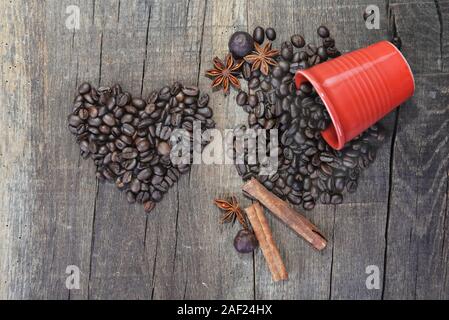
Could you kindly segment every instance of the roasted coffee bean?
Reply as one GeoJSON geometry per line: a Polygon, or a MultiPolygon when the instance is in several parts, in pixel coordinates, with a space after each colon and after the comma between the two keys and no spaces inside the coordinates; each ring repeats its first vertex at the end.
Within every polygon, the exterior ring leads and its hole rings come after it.
{"type": "Polygon", "coordinates": [[[127,191],[126,196],[127,194],[127,201],[132,204],[133,203],[137,202],[136,201],[136,197],[135,194],[131,191],[127,191]]]}
{"type": "Polygon", "coordinates": [[[130,99],[130,98],[129,94],[125,93],[118,95],[117,100],[117,105],[121,107],[123,107],[129,103],[130,99]]]}
{"type": "Polygon", "coordinates": [[[343,160],[343,165],[348,168],[355,168],[357,165],[357,163],[353,158],[349,157],[344,157],[343,160]]]}
{"type": "Polygon", "coordinates": [[[144,211],[147,213],[151,212],[155,207],[155,203],[152,201],[146,201],[145,203],[144,201],[143,208],[144,206],[144,211]]]}
{"type": "Polygon", "coordinates": [[[319,56],[322,61],[323,61],[327,60],[328,56],[327,51],[325,47],[319,47],[317,51],[317,55],[319,56]]]}
{"type": "Polygon", "coordinates": [[[317,48],[316,46],[312,44],[308,44],[307,46],[306,44],[306,47],[305,52],[309,55],[307,56],[311,57],[317,53],[317,48]]]}
{"type": "Polygon", "coordinates": [[[160,154],[164,156],[170,154],[171,149],[170,145],[166,142],[165,141],[161,141],[158,145],[157,149],[159,153],[160,154]]]}
{"type": "Polygon", "coordinates": [[[259,102],[257,96],[255,95],[249,95],[248,98],[248,104],[252,107],[253,107],[257,106],[259,102]]]}
{"type": "Polygon", "coordinates": [[[357,187],[357,182],[353,180],[349,180],[347,183],[346,188],[349,193],[354,193],[356,191],[357,187]]]}
{"type": "Polygon", "coordinates": [[[291,48],[287,48],[287,47],[281,50],[281,54],[282,58],[286,60],[287,61],[291,61],[293,57],[293,50],[291,48]]]}
{"type": "Polygon", "coordinates": [[[83,83],[79,86],[78,91],[81,95],[83,95],[91,91],[91,87],[89,83],[83,82],[85,83],[83,83]]]}
{"type": "Polygon", "coordinates": [[[265,30],[265,34],[268,40],[273,41],[276,39],[276,33],[274,29],[270,27],[265,30]]]}
{"type": "Polygon", "coordinates": [[[301,35],[297,34],[296,34],[291,37],[291,43],[297,48],[301,48],[305,46],[305,41],[304,39],[301,35]]]}
{"type": "Polygon", "coordinates": [[[132,105],[138,109],[144,109],[146,106],[146,102],[142,99],[138,98],[134,98],[133,100],[132,98],[132,105]]]}
{"type": "Polygon", "coordinates": [[[127,123],[126,123],[122,125],[122,131],[125,135],[129,136],[133,136],[134,135],[136,131],[134,127],[131,125],[127,123]]]}
{"type": "Polygon", "coordinates": [[[335,194],[331,196],[331,201],[329,201],[333,204],[341,204],[343,199],[341,195],[339,194],[335,194]]]}
{"type": "Polygon", "coordinates": [[[324,39],[323,40],[323,45],[325,48],[334,47],[335,45],[335,40],[333,38],[329,37],[328,37],[324,39]]]}
{"type": "Polygon", "coordinates": [[[159,202],[161,201],[163,196],[161,192],[158,190],[154,190],[151,195],[152,200],[155,202],[159,202]]]}
{"type": "Polygon", "coordinates": [[[323,192],[320,196],[320,202],[323,204],[329,204],[331,201],[331,195],[327,192],[323,192]]]}
{"type": "Polygon", "coordinates": [[[207,94],[202,94],[198,100],[198,107],[202,108],[207,106],[209,102],[209,95],[207,94]]]}
{"type": "Polygon", "coordinates": [[[249,63],[245,62],[242,67],[242,75],[245,80],[250,80],[252,74],[251,71],[251,65],[249,63]]]}
{"type": "Polygon", "coordinates": [[[248,83],[248,87],[251,89],[255,89],[259,87],[260,82],[259,78],[252,78],[248,83]]]}
{"type": "Polygon", "coordinates": [[[278,65],[279,66],[277,66],[272,69],[272,73],[273,77],[280,78],[282,78],[285,72],[282,68],[282,67],[278,65]]]}
{"type": "Polygon", "coordinates": [[[141,182],[137,179],[135,179],[131,181],[130,188],[131,191],[136,194],[140,191],[141,186],[141,182]]]}
{"type": "Polygon", "coordinates": [[[187,96],[194,97],[198,96],[199,92],[199,89],[197,87],[193,86],[185,86],[182,88],[182,92],[187,96]]]}
{"type": "Polygon", "coordinates": [[[79,116],[75,115],[70,115],[68,119],[69,125],[75,127],[76,127],[82,123],[82,119],[79,116]]]}
{"type": "Polygon", "coordinates": [[[148,180],[151,177],[152,173],[151,169],[149,168],[147,168],[143,170],[138,173],[137,177],[140,181],[144,181],[148,180]]]}
{"type": "Polygon", "coordinates": [[[318,35],[322,38],[326,38],[329,37],[330,34],[328,28],[324,26],[320,26],[317,30],[318,35]]]}
{"type": "Polygon", "coordinates": [[[105,124],[111,127],[115,125],[116,123],[115,117],[111,114],[105,114],[102,119],[105,124]]]}
{"type": "Polygon", "coordinates": [[[303,205],[304,209],[308,210],[312,210],[315,206],[315,203],[312,199],[311,201],[304,202],[303,205]]]}
{"type": "Polygon", "coordinates": [[[253,37],[254,41],[258,43],[258,44],[262,44],[264,42],[265,36],[265,32],[263,28],[259,26],[255,28],[253,32],[253,37]]]}
{"type": "Polygon", "coordinates": [[[139,152],[144,152],[148,150],[149,150],[150,146],[150,144],[148,140],[142,140],[142,141],[138,143],[136,147],[139,152]]]}

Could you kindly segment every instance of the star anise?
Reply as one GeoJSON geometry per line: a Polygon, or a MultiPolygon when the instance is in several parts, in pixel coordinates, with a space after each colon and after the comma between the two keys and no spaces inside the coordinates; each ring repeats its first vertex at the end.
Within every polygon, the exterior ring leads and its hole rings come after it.
{"type": "Polygon", "coordinates": [[[224,199],[215,199],[214,202],[216,206],[225,211],[221,218],[221,222],[224,223],[235,222],[236,218],[243,227],[243,228],[248,229],[248,226],[245,214],[240,207],[235,196],[232,196],[229,201],[224,199]]]}
{"type": "Polygon", "coordinates": [[[269,65],[274,66],[278,64],[274,58],[279,55],[279,50],[271,49],[271,42],[267,42],[262,48],[256,41],[255,44],[255,51],[251,54],[244,57],[245,61],[252,64],[252,71],[259,69],[264,75],[268,75],[269,69],[269,65]]]}
{"type": "Polygon", "coordinates": [[[225,63],[216,56],[213,60],[214,68],[210,70],[206,71],[206,75],[210,77],[214,78],[211,86],[214,88],[220,85],[222,85],[224,93],[227,94],[229,91],[229,86],[231,85],[238,89],[240,88],[240,83],[237,77],[239,72],[239,70],[244,61],[236,62],[230,53],[225,57],[225,63]]]}

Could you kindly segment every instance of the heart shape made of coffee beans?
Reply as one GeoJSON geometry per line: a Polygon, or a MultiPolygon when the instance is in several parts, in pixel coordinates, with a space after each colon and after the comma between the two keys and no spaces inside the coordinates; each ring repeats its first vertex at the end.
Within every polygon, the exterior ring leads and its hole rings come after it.
{"type": "Polygon", "coordinates": [[[209,97],[206,93],[202,95],[196,86],[184,86],[177,82],[170,86],[166,86],[150,94],[147,100],[140,98],[133,98],[129,92],[124,92],[118,84],[108,87],[101,87],[97,89],[86,82],[80,85],[74,101],[72,112],[68,117],[69,131],[75,135],[80,148],[80,153],[83,158],[92,158],[97,167],[96,176],[100,181],[114,182],[117,188],[126,192],[128,202],[132,203],[137,202],[143,204],[145,212],[150,212],[174,183],[176,183],[180,176],[190,170],[192,156],[187,161],[172,163],[171,154],[181,141],[192,155],[193,147],[201,149],[209,142],[205,139],[194,144],[194,124],[202,131],[216,127],[212,117],[213,113],[209,105],[209,97]],[[175,137],[172,133],[177,129],[184,129],[177,131],[182,135],[175,137]]]}

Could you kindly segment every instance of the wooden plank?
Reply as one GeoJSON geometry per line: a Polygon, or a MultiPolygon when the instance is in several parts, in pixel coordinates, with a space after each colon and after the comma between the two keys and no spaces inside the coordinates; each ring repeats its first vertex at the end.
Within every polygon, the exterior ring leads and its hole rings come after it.
{"type": "Polygon", "coordinates": [[[448,266],[449,259],[448,236],[448,212],[449,182],[448,178],[449,166],[449,145],[448,141],[449,123],[449,83],[447,74],[436,75],[416,76],[417,90],[412,100],[406,103],[400,111],[397,137],[394,146],[393,179],[389,221],[385,290],[385,299],[449,299],[448,266]]]}
{"type": "MultiPolygon", "coordinates": [[[[360,185],[356,195],[345,195],[345,204],[336,207],[319,205],[312,211],[304,213],[321,228],[329,240],[328,248],[320,253],[314,251],[284,226],[273,220],[272,226],[274,235],[280,244],[281,252],[285,258],[289,274],[289,281],[282,284],[272,284],[269,274],[265,269],[263,257],[256,260],[256,297],[280,299],[288,298],[305,299],[314,298],[319,299],[352,297],[359,298],[367,298],[380,297],[380,290],[376,295],[365,288],[365,266],[376,262],[381,268],[383,263],[384,230],[386,213],[386,198],[388,187],[389,136],[374,165],[365,172],[360,180],[360,185]]],[[[386,1],[358,3],[347,1],[335,5],[332,1],[309,2],[299,1],[251,1],[249,5],[249,31],[259,24],[265,27],[272,26],[277,30],[278,38],[275,42],[277,46],[295,33],[303,34],[308,41],[318,43],[317,28],[322,24],[328,26],[336,39],[338,48],[344,52],[352,50],[386,38],[388,24],[382,19],[380,30],[368,30],[363,19],[363,12],[368,4],[375,4],[379,6],[382,15],[386,16],[386,1]],[[267,6],[272,10],[264,10],[267,6]]],[[[394,122],[391,117],[384,122],[391,129],[394,122]]]]}
{"type": "MultiPolygon", "coordinates": [[[[92,0],[62,1],[50,0],[43,5],[35,1],[0,2],[4,18],[0,23],[0,104],[9,108],[0,114],[0,172],[4,182],[0,187],[0,278],[0,298],[76,299],[95,298],[190,299],[237,298],[310,299],[449,298],[447,216],[449,160],[448,137],[449,86],[446,73],[449,67],[449,1],[393,1],[373,0],[335,2],[328,0],[313,1],[235,0],[223,2],[194,0],[182,1],[143,0],[102,2],[92,0]],[[238,227],[218,225],[219,212],[212,204],[212,198],[236,193],[244,206],[250,204],[240,196],[241,181],[233,166],[211,165],[194,166],[190,175],[185,175],[148,217],[140,205],[127,205],[125,198],[113,185],[97,185],[93,176],[95,169],[93,162],[80,159],[78,147],[66,127],[66,119],[77,84],[84,80],[106,85],[119,82],[134,95],[146,94],[175,80],[199,85],[203,92],[209,92],[210,81],[202,76],[214,56],[225,56],[229,36],[236,30],[252,30],[256,25],[273,26],[278,34],[277,44],[295,32],[303,33],[308,40],[317,41],[316,29],[319,24],[328,25],[340,49],[348,51],[391,36],[394,28],[402,39],[405,54],[417,76],[417,92],[413,99],[383,121],[389,132],[376,161],[361,177],[357,193],[345,196],[345,203],[337,207],[320,205],[306,214],[329,238],[329,248],[323,252],[316,252],[283,224],[269,216],[274,235],[289,272],[289,281],[274,285],[261,252],[254,255],[238,255],[231,245],[238,227]],[[381,30],[367,30],[361,15],[368,4],[377,4],[381,10],[381,30]],[[376,264],[385,280],[383,290],[368,290],[365,286],[365,267],[376,264]],[[65,286],[67,265],[77,265],[81,272],[81,289],[68,291],[65,286]],[[79,5],[81,15],[80,29],[75,31],[65,28],[67,5],[79,5]]],[[[235,94],[225,98],[219,93],[213,93],[210,102],[218,128],[223,129],[246,123],[245,113],[235,105],[235,94]]]]}
{"type": "MultiPolygon", "coordinates": [[[[239,228],[235,226],[219,225],[219,211],[213,204],[213,199],[219,196],[235,194],[243,201],[240,190],[241,183],[233,165],[193,165],[189,179],[182,179],[178,185],[179,197],[179,204],[175,264],[175,274],[181,275],[181,283],[185,284],[183,298],[190,299],[230,299],[234,298],[247,299],[253,298],[254,287],[253,270],[253,255],[239,255],[232,246],[233,240],[239,228]]],[[[244,118],[244,112],[235,105],[235,92],[225,98],[220,92],[212,93],[210,89],[210,80],[203,76],[206,70],[211,68],[213,56],[224,57],[227,52],[227,44],[229,36],[237,29],[246,29],[246,1],[238,0],[230,1],[207,1],[207,8],[203,28],[199,28],[202,35],[201,53],[197,62],[201,67],[198,74],[198,84],[203,91],[211,95],[210,105],[214,112],[214,118],[219,130],[234,128],[244,118]]]]}
{"type": "MultiPolygon", "coordinates": [[[[186,85],[196,85],[198,80],[199,66],[201,57],[203,21],[205,16],[206,5],[205,1],[161,1],[154,4],[152,8],[152,17],[150,21],[148,39],[148,50],[145,68],[144,95],[149,94],[151,90],[170,84],[177,80],[186,85]]],[[[182,176],[176,185],[164,196],[164,200],[160,202],[147,218],[145,246],[145,250],[151,270],[152,298],[157,299],[181,299],[191,292],[187,287],[187,279],[194,277],[183,267],[183,260],[200,250],[199,246],[182,239],[180,233],[183,228],[189,228],[189,224],[185,225],[183,216],[194,220],[196,216],[201,217],[202,212],[182,208],[181,202],[191,203],[193,199],[199,200],[188,187],[189,174],[182,176]],[[188,192],[188,199],[182,199],[181,192],[188,192]]],[[[190,265],[194,269],[198,268],[199,259],[190,265]]]]}
{"type": "Polygon", "coordinates": [[[31,178],[32,168],[25,170],[31,161],[30,133],[25,129],[33,123],[30,116],[24,117],[20,115],[26,111],[31,99],[30,86],[31,76],[25,60],[30,58],[29,54],[30,40],[22,46],[20,42],[25,34],[26,26],[23,15],[19,14],[22,3],[17,6],[12,6],[8,3],[1,1],[0,8],[3,13],[3,17],[0,27],[0,56],[2,62],[0,66],[0,102],[2,106],[8,106],[10,112],[2,112],[0,116],[0,137],[2,142],[0,146],[0,172],[3,182],[0,188],[0,197],[2,205],[0,209],[0,252],[2,259],[0,259],[0,298],[5,299],[15,297],[23,297],[28,295],[28,290],[19,278],[30,280],[30,273],[26,271],[20,260],[28,254],[25,249],[30,240],[31,217],[28,211],[33,208],[32,187],[26,183],[31,178]],[[27,198],[29,207],[24,203],[27,198]],[[13,24],[18,26],[12,29],[13,24]]]}
{"type": "Polygon", "coordinates": [[[410,1],[394,0],[390,2],[391,15],[394,21],[397,32],[399,33],[403,43],[402,50],[405,56],[408,60],[414,73],[429,73],[449,70],[449,2],[445,1],[410,1]]]}
{"type": "MultiPolygon", "coordinates": [[[[1,74],[13,80],[6,91],[6,104],[12,111],[6,120],[10,129],[6,131],[5,162],[13,165],[8,171],[6,198],[6,219],[7,237],[5,244],[8,252],[4,267],[6,271],[7,298],[50,298],[67,299],[69,294],[65,286],[66,266],[74,263],[82,270],[81,281],[85,283],[89,259],[91,227],[95,185],[90,183],[89,171],[94,165],[86,163],[77,164],[79,151],[66,127],[66,116],[70,110],[79,69],[85,67],[85,62],[77,60],[74,45],[74,32],[64,27],[66,2],[47,3],[45,7],[36,2],[16,2],[7,4],[3,11],[8,12],[5,31],[12,47],[6,51],[11,69],[1,74]]],[[[89,34],[77,36],[83,55],[95,59],[94,47],[89,34]]],[[[90,65],[87,75],[95,76],[97,68],[90,65]]],[[[82,15],[81,26],[89,22],[89,16],[82,15]]],[[[87,285],[79,291],[80,296],[85,296],[87,285]]],[[[87,1],[78,4],[87,5],[87,1]]]]}
{"type": "MultiPolygon", "coordinates": [[[[94,230],[89,283],[89,298],[96,299],[113,299],[117,298],[136,299],[150,298],[151,294],[151,283],[148,276],[150,269],[144,254],[145,216],[142,206],[137,204],[131,205],[126,202],[126,193],[120,193],[114,185],[106,183],[99,185],[94,218],[94,230]]],[[[106,85],[121,84],[124,90],[128,91],[134,96],[140,96],[142,81],[142,72],[145,61],[148,21],[150,17],[150,4],[144,1],[131,1],[121,4],[120,1],[104,2],[95,3],[95,26],[100,35],[99,41],[101,46],[100,59],[97,63],[101,65],[100,85],[106,85]]]]}

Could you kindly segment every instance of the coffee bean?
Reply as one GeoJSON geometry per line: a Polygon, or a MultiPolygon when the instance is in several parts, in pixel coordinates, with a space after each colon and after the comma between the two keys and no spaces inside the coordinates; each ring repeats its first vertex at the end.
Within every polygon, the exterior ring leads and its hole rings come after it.
{"type": "Polygon", "coordinates": [[[328,37],[324,39],[323,40],[323,46],[326,48],[334,47],[335,45],[335,40],[333,38],[329,37],[328,37]]]}
{"type": "Polygon", "coordinates": [[[301,35],[297,34],[296,34],[291,37],[291,43],[297,48],[301,48],[305,46],[305,41],[304,39],[301,35]]]}
{"type": "Polygon", "coordinates": [[[115,125],[116,123],[115,117],[111,114],[105,114],[102,119],[105,124],[111,127],[115,125]]]}
{"type": "Polygon", "coordinates": [[[328,28],[324,26],[320,26],[317,30],[318,35],[322,38],[326,38],[329,37],[330,34],[328,28]]]}
{"type": "Polygon", "coordinates": [[[305,52],[309,55],[307,56],[311,57],[317,53],[317,48],[316,46],[312,44],[308,44],[306,47],[305,52]]]}
{"type": "Polygon", "coordinates": [[[265,32],[263,28],[259,26],[255,28],[253,32],[253,37],[254,41],[258,43],[258,44],[262,44],[264,42],[265,36],[265,32]]]}
{"type": "Polygon", "coordinates": [[[249,79],[250,81],[252,73],[251,69],[251,65],[249,63],[245,62],[242,67],[242,75],[244,79],[248,81],[249,79]]]}
{"type": "Polygon", "coordinates": [[[282,58],[288,61],[292,60],[293,56],[293,50],[290,48],[285,48],[281,50],[281,54],[282,58]]]}
{"type": "Polygon", "coordinates": [[[276,33],[274,29],[270,27],[265,30],[265,34],[268,40],[273,41],[276,39],[276,33]]]}
{"type": "Polygon", "coordinates": [[[157,149],[159,153],[160,154],[164,156],[170,154],[171,148],[169,144],[167,142],[163,141],[159,143],[157,149]]]}
{"type": "Polygon", "coordinates": [[[327,60],[328,56],[327,51],[325,47],[319,47],[317,51],[317,53],[321,60],[323,61],[327,60]]]}
{"type": "Polygon", "coordinates": [[[130,185],[130,190],[135,194],[139,192],[141,187],[141,183],[138,179],[134,179],[134,181],[133,179],[130,185]]]}
{"type": "Polygon", "coordinates": [[[82,123],[82,119],[78,116],[74,115],[70,115],[68,119],[69,125],[76,127],[82,123]]]}
{"type": "Polygon", "coordinates": [[[86,94],[91,91],[91,87],[89,83],[85,82],[81,84],[78,89],[78,92],[82,95],[86,94]]]}
{"type": "Polygon", "coordinates": [[[341,204],[343,199],[341,195],[339,194],[335,194],[331,196],[331,201],[329,201],[333,204],[341,204]]]}
{"type": "Polygon", "coordinates": [[[260,82],[259,78],[252,78],[248,83],[248,87],[251,89],[257,89],[255,88],[259,87],[260,82]]]}
{"type": "Polygon", "coordinates": [[[312,210],[315,206],[315,202],[313,201],[306,201],[308,202],[304,202],[303,205],[304,209],[308,210],[312,210]]]}
{"type": "Polygon", "coordinates": [[[132,98],[132,102],[133,106],[134,106],[138,109],[144,109],[146,106],[146,102],[142,99],[138,98],[134,98],[133,100],[132,98]]]}
{"type": "Polygon", "coordinates": [[[209,102],[209,95],[207,94],[202,94],[198,100],[198,107],[202,108],[207,106],[209,102]]]}
{"type": "Polygon", "coordinates": [[[117,105],[121,107],[123,107],[129,103],[130,98],[129,94],[123,93],[125,94],[120,94],[117,98],[117,105]]]}
{"type": "Polygon", "coordinates": [[[125,135],[129,136],[133,136],[134,135],[136,131],[134,127],[131,125],[127,123],[126,123],[122,125],[122,131],[125,135]]]}
{"type": "Polygon", "coordinates": [[[353,180],[349,180],[346,186],[348,192],[350,193],[354,193],[356,191],[357,187],[357,182],[353,180]]]}
{"type": "Polygon", "coordinates": [[[343,165],[348,168],[355,168],[357,164],[355,160],[354,162],[354,159],[350,157],[344,157],[343,160],[343,165]]]}
{"type": "Polygon", "coordinates": [[[136,198],[135,194],[131,191],[129,191],[126,193],[127,197],[127,201],[131,204],[136,202],[136,198]]]}
{"type": "Polygon", "coordinates": [[[163,196],[161,192],[158,190],[154,190],[154,191],[151,195],[152,200],[157,203],[161,201],[163,196]]]}
{"type": "Polygon", "coordinates": [[[275,67],[274,67],[272,71],[272,75],[277,78],[282,78],[284,74],[285,71],[284,71],[280,65],[279,65],[275,67]]]}
{"type": "Polygon", "coordinates": [[[137,177],[140,181],[144,181],[148,180],[151,177],[152,173],[151,169],[149,168],[147,168],[143,170],[138,173],[137,177]]]}
{"type": "Polygon", "coordinates": [[[199,89],[197,87],[193,86],[186,86],[182,88],[182,92],[186,95],[189,96],[194,97],[198,96],[199,93],[199,89]]]}
{"type": "Polygon", "coordinates": [[[147,213],[151,212],[155,207],[155,203],[152,201],[146,201],[146,203],[145,201],[143,205],[144,207],[144,211],[147,213]]]}
{"type": "Polygon", "coordinates": [[[248,103],[251,107],[255,107],[259,103],[258,99],[256,95],[249,95],[248,98],[248,103]]]}

